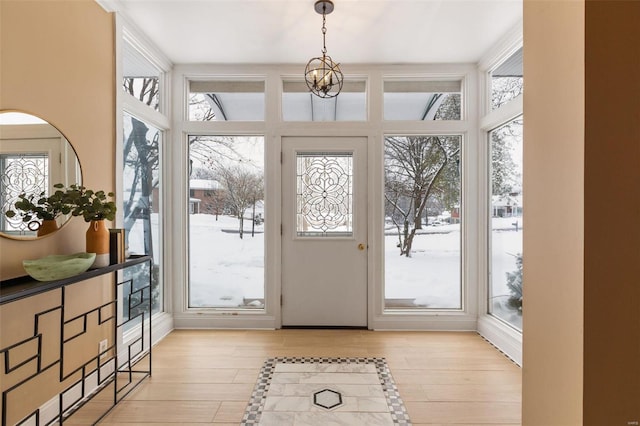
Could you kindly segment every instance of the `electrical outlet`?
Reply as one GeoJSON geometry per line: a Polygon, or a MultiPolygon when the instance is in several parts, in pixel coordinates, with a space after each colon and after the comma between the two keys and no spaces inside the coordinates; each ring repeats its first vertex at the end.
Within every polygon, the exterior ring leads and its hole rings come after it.
{"type": "Polygon", "coordinates": [[[104,352],[107,350],[108,346],[108,341],[109,340],[105,339],[99,342],[99,352],[101,355],[101,359],[107,356],[107,354],[102,352],[104,352]]]}

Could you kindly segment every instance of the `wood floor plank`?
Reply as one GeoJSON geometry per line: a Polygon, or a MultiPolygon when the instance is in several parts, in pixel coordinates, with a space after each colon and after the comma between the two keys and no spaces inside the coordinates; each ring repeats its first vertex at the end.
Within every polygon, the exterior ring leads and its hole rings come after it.
{"type": "Polygon", "coordinates": [[[405,405],[412,421],[416,423],[432,423],[453,424],[466,423],[476,425],[508,423],[506,424],[520,423],[521,415],[520,413],[521,407],[519,403],[485,402],[426,402],[406,401],[405,405]]]}
{"type": "MultiPolygon", "coordinates": [[[[452,423],[412,423],[412,426],[451,426],[452,423]]],[[[521,423],[484,423],[480,426],[521,426],[521,423]]],[[[465,423],[455,423],[455,426],[478,426],[477,424],[465,423]]],[[[215,425],[218,426],[220,425],[215,425]]]]}
{"type": "Polygon", "coordinates": [[[503,370],[489,371],[467,370],[469,371],[449,370],[414,371],[408,370],[392,370],[392,374],[397,385],[408,384],[433,384],[437,385],[444,384],[465,384],[469,383],[490,386],[498,384],[516,384],[521,383],[521,377],[513,372],[506,372],[503,370]]]}
{"type": "MultiPolygon", "coordinates": [[[[127,422],[111,422],[107,423],[103,422],[99,425],[112,426],[194,426],[211,425],[211,422],[202,422],[192,423],[194,422],[187,423],[175,420],[177,421],[171,422],[133,422],[135,423],[127,422]]],[[[238,426],[238,423],[215,423],[214,426],[238,426]]]]}
{"type": "Polygon", "coordinates": [[[178,369],[174,368],[158,368],[154,365],[153,367],[152,376],[148,381],[152,383],[231,383],[238,374],[239,371],[246,371],[233,368],[182,368],[178,369]]]}
{"type": "Polygon", "coordinates": [[[240,383],[154,383],[148,382],[143,384],[134,392],[128,400],[145,401],[153,401],[157,400],[174,401],[248,401],[247,395],[250,395],[254,384],[240,383]]]}
{"type": "Polygon", "coordinates": [[[260,369],[238,369],[236,375],[233,379],[233,383],[246,383],[255,384],[258,377],[260,373],[260,369]]]}
{"type": "Polygon", "coordinates": [[[521,385],[503,384],[497,384],[490,386],[473,384],[447,385],[446,384],[434,385],[413,384],[398,386],[404,401],[427,401],[450,402],[454,401],[461,402],[512,402],[521,403],[521,385]]]}
{"type": "Polygon", "coordinates": [[[278,356],[317,357],[385,357],[414,426],[475,425],[492,425],[511,426],[520,424],[521,396],[521,369],[475,333],[449,332],[411,332],[348,330],[179,330],[171,333],[153,349],[153,375],[114,409],[100,424],[127,426],[143,425],[154,426],[212,424],[216,426],[239,425],[265,359],[278,356]]]}
{"type": "Polygon", "coordinates": [[[239,402],[225,401],[221,403],[221,404],[213,420],[216,426],[220,423],[233,423],[237,425],[241,422],[247,405],[246,402],[239,402]]]}
{"type": "Polygon", "coordinates": [[[166,422],[170,419],[176,422],[188,423],[211,422],[220,405],[220,402],[208,401],[168,401],[160,400],[150,401],[126,400],[119,403],[104,419],[101,424],[119,423],[154,422],[166,422]]]}

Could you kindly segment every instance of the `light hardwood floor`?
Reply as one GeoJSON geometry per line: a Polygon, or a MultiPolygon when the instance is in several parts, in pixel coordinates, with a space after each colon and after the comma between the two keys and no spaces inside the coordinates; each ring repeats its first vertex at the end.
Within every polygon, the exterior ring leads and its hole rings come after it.
{"type": "Polygon", "coordinates": [[[385,358],[414,425],[520,425],[521,411],[521,369],[475,333],[433,332],[385,332],[358,330],[289,330],[264,331],[205,330],[173,331],[153,349],[153,374],[113,410],[100,424],[105,425],[191,425],[212,424],[216,426],[239,425],[260,370],[266,358],[278,356],[379,357],[385,358]]]}

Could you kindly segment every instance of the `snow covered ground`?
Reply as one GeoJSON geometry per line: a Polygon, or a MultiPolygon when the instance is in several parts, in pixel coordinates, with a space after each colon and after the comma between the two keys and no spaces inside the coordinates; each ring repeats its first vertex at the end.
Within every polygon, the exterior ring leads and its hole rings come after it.
{"type": "MultiPolygon", "coordinates": [[[[190,224],[190,284],[189,301],[191,307],[237,307],[253,301],[252,307],[261,307],[254,299],[264,299],[264,228],[263,224],[255,226],[255,236],[251,237],[251,221],[246,219],[244,239],[239,239],[237,218],[220,215],[217,222],[214,215],[198,214],[189,216],[190,224]]],[[[399,255],[398,240],[394,228],[387,225],[385,232],[385,299],[411,299],[416,306],[430,308],[459,308],[461,301],[461,242],[460,225],[426,226],[414,240],[412,258],[399,255]]],[[[505,305],[510,292],[506,286],[506,273],[516,271],[516,255],[522,252],[522,217],[514,218],[493,218],[492,223],[492,299],[493,313],[521,329],[521,316],[505,305]],[[514,223],[518,220],[517,232],[514,223]]],[[[130,241],[133,253],[142,251],[141,238],[134,237],[142,232],[135,224],[130,241]]],[[[157,215],[152,216],[153,235],[157,242],[157,215]]]]}
{"type": "Polygon", "coordinates": [[[452,225],[428,226],[415,236],[413,241],[411,257],[400,256],[397,234],[389,235],[396,232],[395,228],[390,228],[385,231],[385,299],[413,299],[413,304],[420,307],[459,309],[461,305],[461,237],[459,224],[452,225]]]}
{"type": "Polygon", "coordinates": [[[244,220],[244,235],[241,240],[238,233],[238,219],[227,216],[219,216],[217,222],[214,215],[202,214],[189,215],[190,229],[190,280],[189,303],[191,307],[234,307],[243,306],[246,299],[264,299],[264,225],[256,225],[254,237],[251,236],[252,220],[244,220]]]}

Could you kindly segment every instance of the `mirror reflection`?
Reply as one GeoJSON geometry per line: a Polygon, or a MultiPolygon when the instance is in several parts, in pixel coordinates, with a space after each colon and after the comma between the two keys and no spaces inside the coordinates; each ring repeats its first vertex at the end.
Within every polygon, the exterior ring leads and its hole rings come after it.
{"type": "Polygon", "coordinates": [[[20,200],[20,195],[25,193],[27,197],[33,195],[34,202],[43,196],[47,197],[55,192],[54,184],[62,183],[66,186],[73,184],[81,184],[81,170],[79,161],[73,147],[62,133],[47,121],[32,115],[15,111],[0,111],[0,236],[17,239],[36,239],[56,230],[66,223],[72,215],[58,215],[54,222],[45,221],[40,217],[33,216],[28,221],[24,221],[24,212],[15,208],[15,203],[20,200]],[[8,210],[16,211],[16,215],[12,217],[5,215],[8,210]]]}

